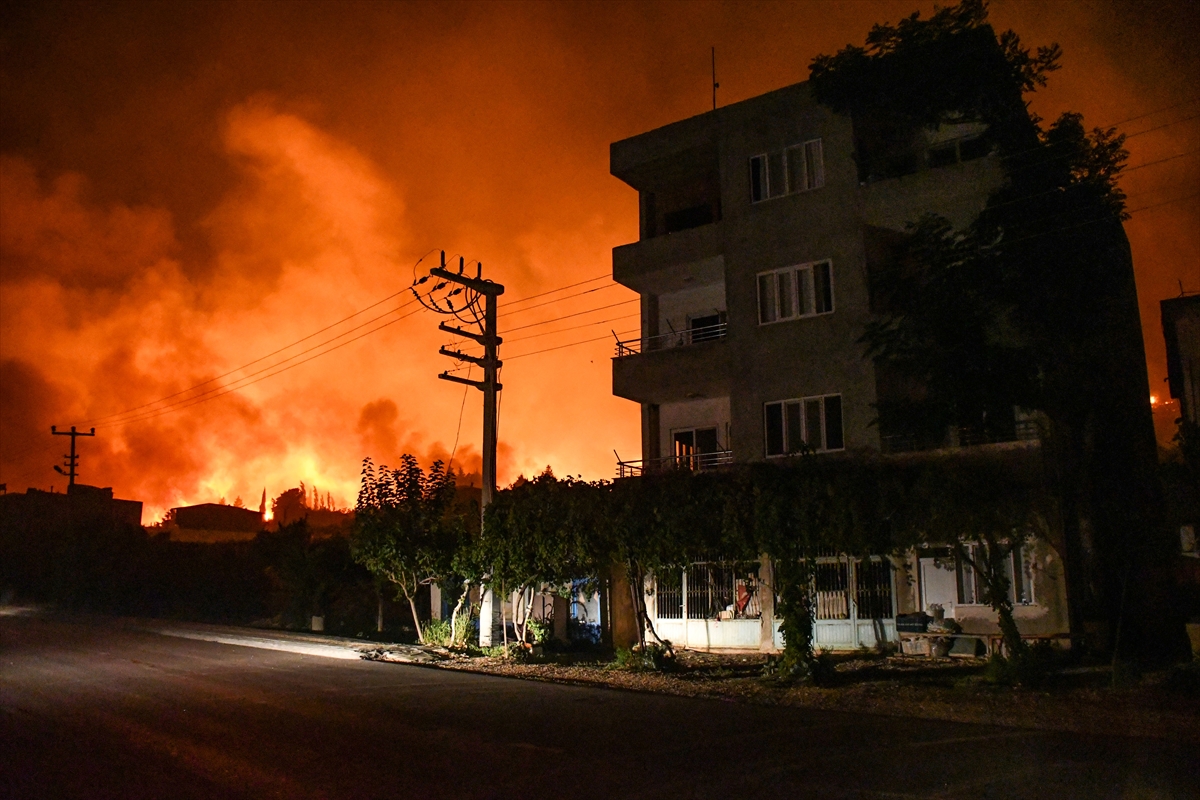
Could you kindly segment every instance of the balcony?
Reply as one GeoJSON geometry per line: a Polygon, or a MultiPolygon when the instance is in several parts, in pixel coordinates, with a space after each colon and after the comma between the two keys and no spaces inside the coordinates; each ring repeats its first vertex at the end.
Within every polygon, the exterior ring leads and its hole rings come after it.
{"type": "Polygon", "coordinates": [[[1017,420],[1013,430],[1004,432],[988,431],[976,426],[959,426],[951,429],[951,435],[946,439],[935,441],[912,434],[881,435],[881,451],[886,454],[895,454],[1015,443],[1035,443],[1040,441],[1040,434],[1037,422],[1033,420],[1017,420]]]}
{"type": "Polygon", "coordinates": [[[685,288],[691,284],[716,283],[724,280],[724,262],[722,257],[724,246],[722,222],[718,221],[646,239],[613,248],[613,280],[642,293],[658,294],[685,288]]]}
{"type": "Polygon", "coordinates": [[[728,327],[726,321],[714,324],[702,326],[679,332],[672,332],[651,337],[642,337],[626,340],[620,340],[616,342],[615,358],[622,358],[647,352],[688,346],[705,342],[724,340],[728,327]]]}
{"type": "Polygon", "coordinates": [[[661,337],[618,342],[612,363],[613,375],[613,392],[616,396],[642,403],[662,403],[694,398],[728,396],[730,367],[722,323],[701,331],[697,329],[661,337]]]}
{"type": "Polygon", "coordinates": [[[697,471],[711,470],[733,464],[733,455],[731,449],[713,452],[682,454],[647,460],[621,461],[618,456],[617,478],[635,477],[648,474],[660,473],[678,469],[697,471]]]}

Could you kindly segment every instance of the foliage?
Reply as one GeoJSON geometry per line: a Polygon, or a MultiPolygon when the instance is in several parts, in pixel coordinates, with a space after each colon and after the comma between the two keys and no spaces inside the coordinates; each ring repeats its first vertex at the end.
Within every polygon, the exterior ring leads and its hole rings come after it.
{"type": "Polygon", "coordinates": [[[452,627],[451,621],[443,619],[431,619],[425,623],[422,632],[426,644],[455,649],[464,649],[468,646],[472,627],[468,624],[464,624],[469,620],[459,620],[458,624],[452,627]]]}
{"type": "Polygon", "coordinates": [[[673,671],[677,666],[675,653],[668,643],[662,644],[651,643],[647,645],[639,645],[632,648],[620,648],[616,650],[612,664],[612,668],[634,671],[673,671]]]}
{"type": "MultiPolygon", "coordinates": [[[[599,575],[600,540],[595,536],[600,486],[569,477],[559,479],[549,469],[532,480],[519,483],[499,494],[488,507],[483,534],[474,550],[473,559],[489,576],[489,582],[501,596],[518,596],[518,603],[525,603],[534,589],[547,588],[562,594],[568,592],[572,579],[599,575]]],[[[519,641],[526,641],[531,614],[525,613],[514,620],[519,641]]]]}
{"type": "MultiPolygon", "coordinates": [[[[1057,45],[1029,51],[1012,31],[998,34],[989,25],[983,0],[967,0],[923,20],[916,13],[897,24],[873,27],[865,45],[814,59],[810,86],[817,101],[852,117],[862,179],[868,181],[916,170],[922,162],[923,131],[954,123],[980,123],[1004,177],[975,221],[962,230],[932,214],[910,221],[908,229],[871,268],[872,306],[880,312],[861,337],[866,353],[905,395],[880,404],[878,421],[895,433],[918,436],[957,425],[996,439],[1013,425],[1014,407],[1035,411],[1059,505],[1057,511],[1068,572],[1072,629],[1079,629],[1081,613],[1134,622],[1142,632],[1171,614],[1148,588],[1135,593],[1140,609],[1127,612],[1125,599],[1130,579],[1148,581],[1169,555],[1158,513],[1153,437],[1145,391],[1145,369],[1129,245],[1124,232],[1125,196],[1117,183],[1128,155],[1115,129],[1085,130],[1080,114],[1066,113],[1047,126],[1027,109],[1026,94],[1043,85],[1061,55],[1057,45]]],[[[1124,646],[1145,652],[1169,637],[1144,634],[1124,646]]]]}
{"type": "Polygon", "coordinates": [[[452,512],[455,493],[454,473],[446,470],[442,462],[436,460],[427,473],[422,470],[414,456],[405,453],[398,468],[390,471],[385,465],[377,469],[369,458],[364,460],[361,485],[356,508],[355,531],[352,544],[355,559],[374,574],[390,582],[408,601],[419,641],[425,642],[416,605],[416,596],[421,586],[440,581],[452,573],[456,551],[462,546],[465,530],[463,519],[452,512]]]}
{"type": "Polygon", "coordinates": [[[965,0],[957,6],[939,9],[928,20],[915,13],[894,25],[875,25],[867,36],[866,47],[848,46],[834,55],[817,55],[810,67],[810,86],[816,101],[853,118],[861,176],[864,181],[913,170],[908,148],[920,128],[935,128],[939,123],[977,120],[988,124],[988,136],[1017,148],[1032,144],[1023,94],[1045,84],[1048,73],[1058,68],[1061,51],[1056,44],[1030,52],[1011,29],[998,36],[987,21],[987,9],[984,0],[965,0]]]}
{"type": "Polygon", "coordinates": [[[1010,650],[1007,656],[995,653],[991,656],[985,668],[983,677],[985,682],[1002,685],[1019,686],[1036,689],[1046,685],[1063,660],[1063,652],[1048,642],[1042,641],[1031,647],[1025,647],[1015,653],[1010,650]]]}

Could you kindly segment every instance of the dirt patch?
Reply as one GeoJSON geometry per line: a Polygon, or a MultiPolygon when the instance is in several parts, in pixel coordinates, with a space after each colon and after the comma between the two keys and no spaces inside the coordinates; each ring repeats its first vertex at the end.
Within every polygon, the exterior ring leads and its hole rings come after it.
{"type": "Polygon", "coordinates": [[[780,705],[1049,730],[1200,741],[1200,698],[1180,694],[1162,686],[1162,675],[1146,675],[1138,685],[1123,689],[1110,689],[1111,674],[1103,666],[1067,669],[1047,688],[1038,690],[991,685],[983,679],[984,661],[893,657],[840,657],[835,663],[835,676],[828,687],[785,686],[761,675],[766,658],[758,654],[720,655],[682,651],[674,672],[622,670],[600,661],[553,662],[519,662],[501,658],[456,657],[439,663],[438,667],[525,679],[613,688],[690,697],[706,697],[770,705],[780,705]]]}

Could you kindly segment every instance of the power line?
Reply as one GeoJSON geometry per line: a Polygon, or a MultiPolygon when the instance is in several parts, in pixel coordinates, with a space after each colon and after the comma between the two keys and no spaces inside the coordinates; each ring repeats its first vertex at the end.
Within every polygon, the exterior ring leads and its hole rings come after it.
{"type": "Polygon", "coordinates": [[[515,305],[550,294],[594,282],[598,280],[606,279],[611,277],[611,273],[606,273],[583,281],[548,290],[526,297],[507,302],[506,306],[510,308],[515,305]]]}
{"type": "MultiPolygon", "coordinates": [[[[530,356],[576,346],[608,339],[612,334],[607,335],[574,342],[566,344],[520,354],[506,358],[506,362],[530,356]]],[[[619,333],[618,335],[625,335],[637,332],[641,329],[630,329],[619,333]]]]}
{"type": "Polygon", "coordinates": [[[505,339],[506,344],[529,339],[543,337],[585,328],[594,327],[598,325],[627,320],[639,317],[641,314],[629,314],[618,317],[610,318],[568,327],[556,330],[509,339],[505,339]]]}
{"type": "Polygon", "coordinates": [[[565,300],[589,294],[622,285],[615,282],[607,285],[586,290],[570,295],[553,299],[531,306],[524,308],[507,311],[498,315],[502,317],[517,313],[521,313],[545,306],[561,302],[565,300]]]}
{"type": "Polygon", "coordinates": [[[558,321],[591,313],[598,311],[616,307],[640,302],[640,298],[634,298],[629,300],[619,302],[557,317],[550,319],[513,328],[508,329],[508,332],[513,332],[552,323],[558,321]]]}
{"type": "Polygon", "coordinates": [[[99,426],[98,427],[117,427],[158,417],[209,401],[249,386],[325,355],[419,313],[422,309],[414,309],[412,312],[382,324],[355,337],[339,343],[328,349],[259,377],[248,381],[246,379],[275,368],[286,362],[280,362],[223,387],[218,387],[224,390],[206,397],[201,395],[181,405],[175,405],[151,410],[141,415],[99,426]]]}
{"type": "MultiPolygon", "coordinates": [[[[289,344],[215,377],[169,395],[139,406],[88,420],[81,424],[89,424],[125,415],[173,398],[222,379],[273,356],[283,352],[316,336],[348,321],[408,291],[410,287],[406,287],[356,312],[289,344]]],[[[375,318],[376,320],[387,314],[375,318]]]]}

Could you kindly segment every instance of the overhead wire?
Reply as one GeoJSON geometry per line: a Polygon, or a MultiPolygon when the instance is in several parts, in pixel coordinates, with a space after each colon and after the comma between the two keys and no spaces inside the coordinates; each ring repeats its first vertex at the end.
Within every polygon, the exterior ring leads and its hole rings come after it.
{"type": "Polygon", "coordinates": [[[129,424],[155,418],[203,403],[245,388],[282,373],[334,351],[419,313],[422,309],[415,309],[407,314],[387,322],[350,339],[339,343],[328,349],[312,355],[308,358],[287,365],[277,369],[283,362],[273,365],[223,387],[221,391],[211,390],[208,396],[201,395],[181,404],[149,410],[142,415],[95,426],[99,428],[112,427],[122,427],[129,424]],[[245,380],[268,370],[275,370],[252,380],[245,380]]]}

